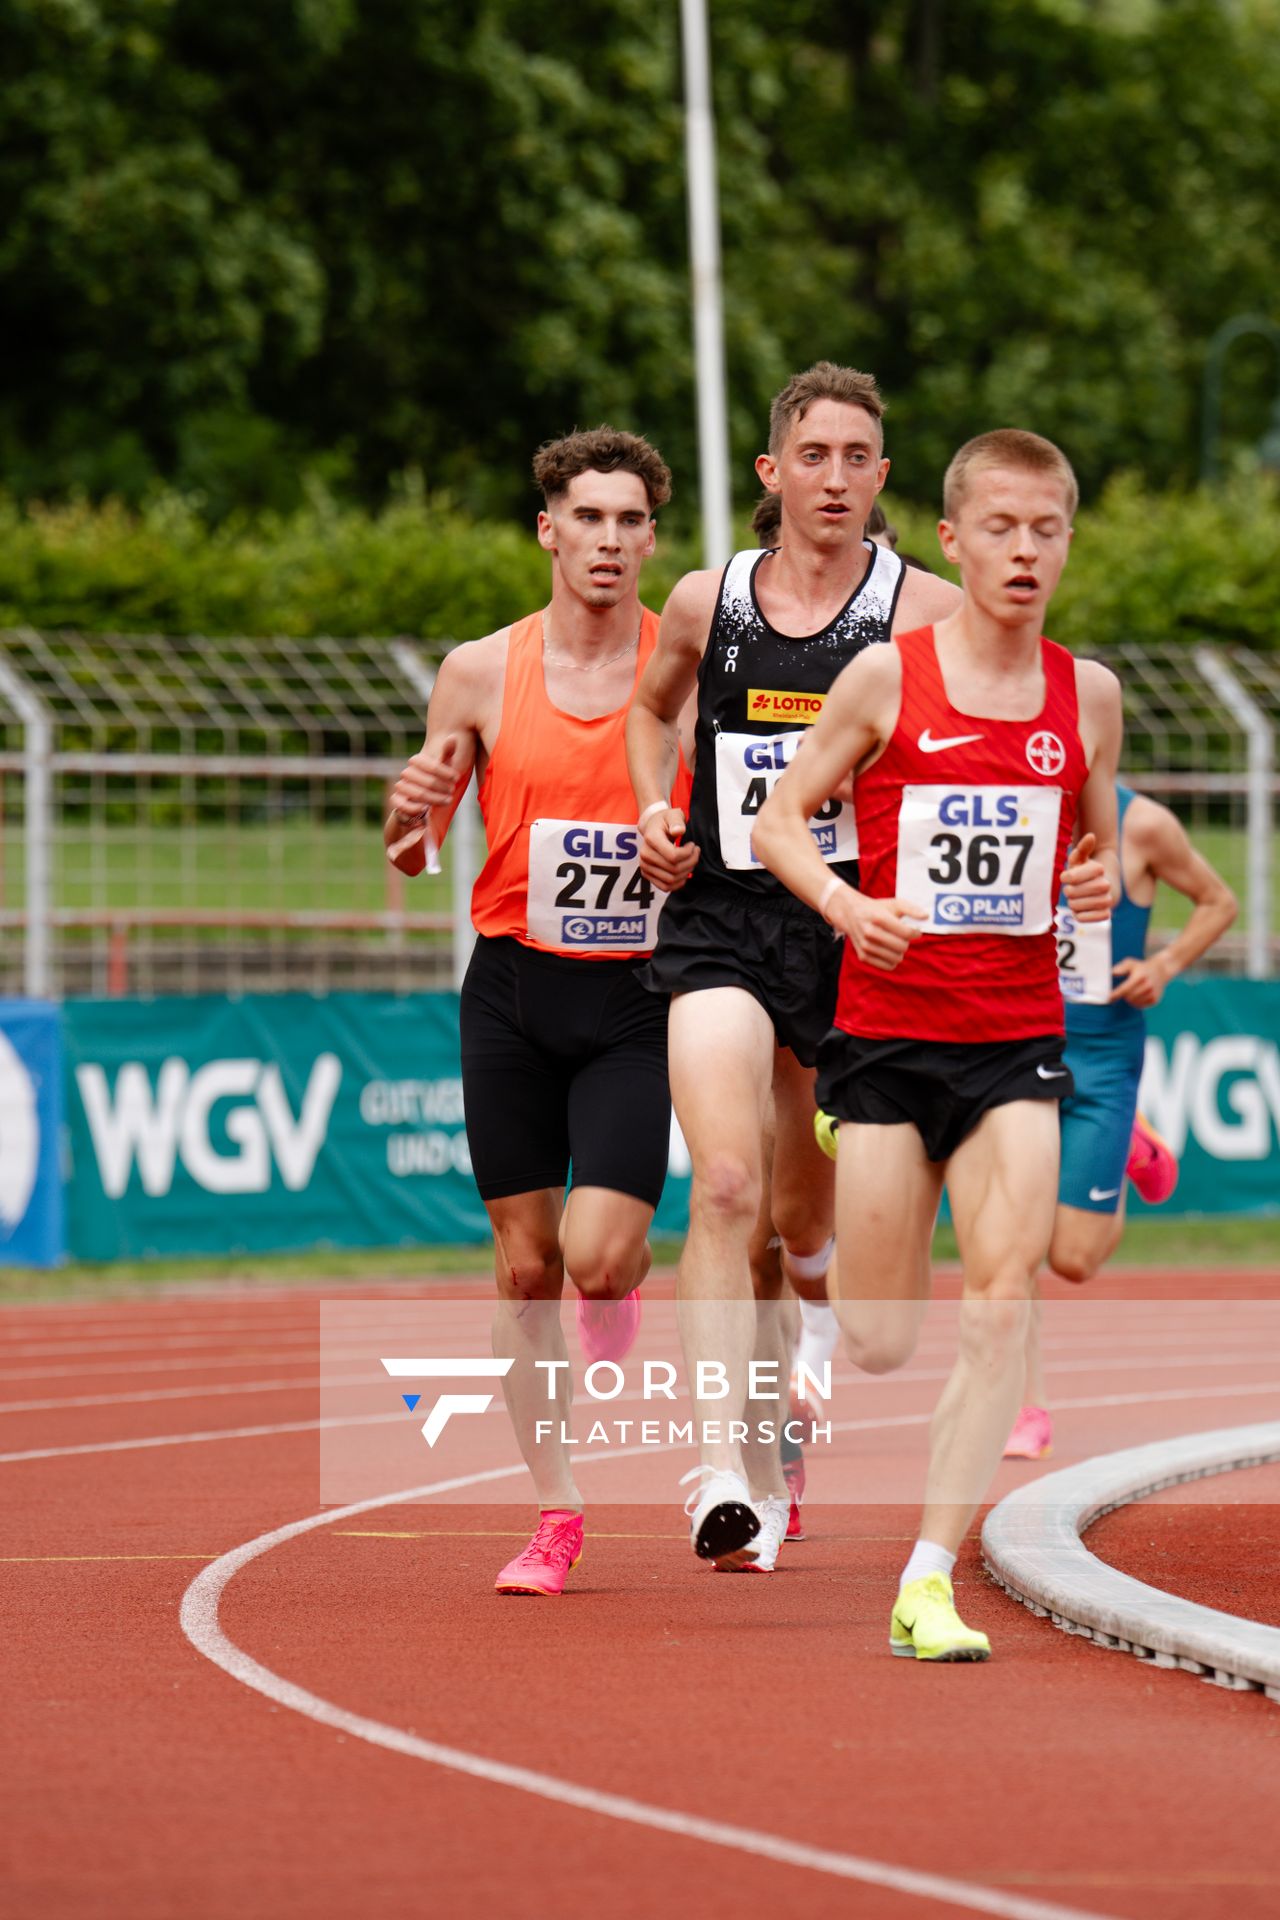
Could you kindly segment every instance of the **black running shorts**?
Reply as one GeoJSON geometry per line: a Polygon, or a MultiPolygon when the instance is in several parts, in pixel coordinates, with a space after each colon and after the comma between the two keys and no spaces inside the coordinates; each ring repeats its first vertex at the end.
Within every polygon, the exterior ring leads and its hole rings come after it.
{"type": "Polygon", "coordinates": [[[834,1018],[842,948],[829,925],[815,911],[790,894],[763,895],[711,879],[694,881],[672,894],[659,921],[658,946],[640,978],[655,994],[672,995],[729,985],[749,992],[770,1016],[778,1041],[792,1050],[802,1065],[812,1066],[834,1018]]]}
{"type": "Polygon", "coordinates": [[[461,991],[460,1016],[464,1112],[473,1171],[481,1197],[487,1201],[566,1184],[571,1166],[573,1183],[626,1193],[656,1207],[666,1177],[670,1138],[670,1100],[667,1072],[667,1004],[639,986],[639,959],[588,960],[545,953],[507,937],[478,938],[461,991]]]}
{"type": "Polygon", "coordinates": [[[991,1108],[1021,1100],[1061,1100],[1073,1092],[1073,1078],[1063,1059],[1065,1038],[1058,1034],[1006,1042],[961,1043],[856,1037],[833,1028],[821,1044],[816,1095],[818,1106],[843,1122],[874,1125],[912,1124],[921,1135],[930,1161],[945,1162],[991,1108]]]}

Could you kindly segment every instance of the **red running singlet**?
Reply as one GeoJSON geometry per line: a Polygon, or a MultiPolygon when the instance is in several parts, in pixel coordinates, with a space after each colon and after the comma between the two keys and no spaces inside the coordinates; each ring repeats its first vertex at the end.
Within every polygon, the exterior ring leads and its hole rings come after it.
{"type": "Polygon", "coordinates": [[[881,756],[856,778],[854,787],[862,892],[876,898],[901,897],[929,910],[927,927],[892,972],[864,965],[846,941],[835,1025],[853,1036],[959,1042],[1009,1041],[1064,1031],[1052,920],[1087,765],[1079,733],[1074,660],[1065,649],[1044,638],[1040,643],[1046,690],[1042,711],[1031,721],[965,715],[948,701],[931,626],[896,638],[902,664],[902,701],[895,731],[881,756]]]}

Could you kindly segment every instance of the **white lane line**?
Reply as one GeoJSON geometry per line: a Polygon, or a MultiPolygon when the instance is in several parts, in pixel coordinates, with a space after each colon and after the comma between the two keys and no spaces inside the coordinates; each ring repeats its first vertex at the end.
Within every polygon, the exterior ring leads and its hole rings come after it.
{"type": "Polygon", "coordinates": [[[402,1412],[337,1419],[320,1419],[101,1442],[0,1453],[0,1465],[67,1457],[117,1453],[163,1447],[276,1436],[337,1428],[381,1424],[405,1419],[402,1412]]]}
{"type": "Polygon", "coordinates": [[[192,1400],[241,1394],[262,1394],[276,1392],[301,1392],[348,1386],[385,1384],[387,1375],[370,1372],[343,1376],[286,1380],[276,1379],[148,1389],[144,1392],[77,1396],[0,1404],[0,1416],[15,1413],[56,1411],[72,1412],[82,1408],[143,1404],[171,1400],[192,1400]]]}
{"type": "MultiPolygon", "coordinates": [[[[93,1355],[119,1350],[226,1344],[226,1336],[245,1334],[291,1341],[314,1339],[319,1310],[351,1306],[354,1331],[374,1308],[385,1307],[399,1311],[426,1306],[434,1315],[451,1306],[474,1314],[474,1299],[436,1299],[427,1294],[369,1300],[337,1295],[311,1295],[300,1303],[307,1311],[278,1316],[259,1314],[233,1320],[215,1313],[185,1323],[147,1317],[133,1323],[112,1317],[99,1333],[90,1328],[67,1329],[66,1337],[24,1339],[25,1330],[5,1325],[6,1310],[0,1305],[0,1360],[47,1356],[93,1355]]],[[[1264,1300],[1225,1301],[1208,1297],[1201,1301],[1173,1303],[1144,1300],[1110,1301],[1083,1296],[1046,1303],[1050,1328],[1058,1328],[1046,1338],[1064,1337],[1062,1323],[1068,1308],[1093,1323],[1092,1330],[1066,1333],[1073,1345],[1109,1344],[1121,1330],[1128,1336],[1150,1324],[1152,1342],[1201,1337],[1207,1313],[1212,1312],[1215,1338],[1221,1338],[1223,1315],[1240,1322],[1247,1316],[1276,1326],[1277,1302],[1264,1300]]],[[[926,1327],[919,1351],[946,1350],[926,1327]]],[[[949,1310],[953,1315],[960,1302],[941,1298],[935,1303],[939,1320],[949,1310]]],[[[674,1308],[673,1300],[655,1303],[674,1308]]]]}
{"type": "MultiPolygon", "coordinates": [[[[206,1386],[197,1384],[100,1395],[71,1394],[60,1397],[0,1403],[0,1416],[15,1413],[76,1410],[83,1408],[226,1396],[238,1393],[317,1390],[333,1387],[385,1383],[386,1374],[373,1372],[364,1374],[232,1382],[206,1386]]],[[[1223,1355],[1197,1355],[1185,1359],[1133,1360],[1055,1362],[1045,1366],[1050,1382],[1062,1373],[1161,1372],[1216,1368],[1257,1367],[1263,1363],[1255,1352],[1223,1355]]],[[[905,1368],[892,1375],[833,1374],[832,1385],[861,1389],[865,1386],[905,1388],[949,1379],[952,1369],[905,1368]]],[[[609,1406],[644,1402],[642,1390],[629,1390],[610,1397],[609,1406]]],[[[365,1347],[325,1353],[325,1360],[369,1358],[365,1347]]],[[[282,1364],[301,1364],[312,1355],[283,1358],[282,1364]]],[[[1054,1408],[1069,1408],[1076,1403],[1055,1398],[1054,1408]]],[[[242,1365],[249,1361],[221,1361],[201,1365],[242,1365]]],[[[173,1371],[174,1362],[157,1362],[155,1367],[173,1371]]],[[[1110,1402],[1090,1401],[1082,1405],[1125,1404],[1120,1400],[1110,1402]]],[[[583,1401],[579,1413],[591,1402],[583,1401]]]]}
{"type": "MultiPolygon", "coordinates": [[[[55,1458],[121,1452],[156,1447],[288,1434],[329,1428],[384,1423],[406,1417],[399,1411],[388,1414],[308,1421],[81,1444],[0,1453],[0,1465],[55,1458]]],[[[1090,1410],[1121,1406],[1280,1394],[1280,1382],[1274,1382],[1194,1389],[1177,1388],[1150,1392],[1055,1401],[1054,1411],[1090,1410]]],[[[858,1433],[928,1425],[934,1416],[931,1411],[830,1423],[833,1433],[858,1433]]],[[[607,1459],[624,1457],[626,1449],[608,1453],[597,1452],[583,1458],[590,1464],[599,1464],[607,1459]]],[[[644,1454],[651,1454],[657,1449],[643,1447],[644,1454]]],[[[622,1396],[608,1404],[618,1405],[622,1396]]]]}
{"type": "MultiPolygon", "coordinates": [[[[1007,1920],[1104,1920],[1103,1916],[855,1855],[829,1850],[588,1787],[537,1770],[515,1766],[434,1742],[347,1710],[277,1675],[235,1645],[223,1632],[218,1618],[221,1595],[236,1572],[270,1550],[317,1528],[375,1510],[525,1473],[523,1462],[355,1503],[282,1526],[226,1553],[195,1577],[182,1599],[180,1626],[196,1650],[239,1682],[277,1704],[378,1747],[477,1779],[588,1813],[767,1860],[1007,1920]]],[[[621,1458],[652,1451],[638,1446],[610,1457],[621,1458]]]]}
{"type": "MultiPolygon", "coordinates": [[[[0,1369],[0,1381],[19,1382],[63,1378],[77,1379],[126,1375],[175,1374],[272,1364],[291,1366],[314,1365],[314,1348],[310,1351],[283,1353],[276,1350],[230,1353],[219,1356],[199,1356],[191,1359],[125,1360],[111,1362],[7,1369],[0,1369]]],[[[368,1358],[367,1346],[328,1354],[327,1358],[368,1358]]]]}

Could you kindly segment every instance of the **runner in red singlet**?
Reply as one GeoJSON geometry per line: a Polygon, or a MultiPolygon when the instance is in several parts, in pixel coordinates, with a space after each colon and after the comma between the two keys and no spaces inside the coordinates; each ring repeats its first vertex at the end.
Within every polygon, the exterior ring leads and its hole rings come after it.
{"type": "Polygon", "coordinates": [[[537,536],[553,562],[550,606],[447,655],[436,679],[424,746],[400,775],[384,837],[398,866],[419,873],[427,860],[426,834],[439,843],[474,767],[489,852],[471,899],[477,941],[461,995],[462,1076],[468,1141],[475,1177],[492,1225],[500,1305],[494,1330],[494,1353],[515,1361],[503,1384],[518,1440],[535,1482],[542,1514],[532,1542],[497,1577],[499,1592],[558,1594],[583,1548],[582,1502],[560,1434],[568,1428],[568,1388],[549,1406],[543,1363],[566,1359],[558,1305],[566,1273],[578,1290],[580,1330],[588,1359],[620,1358],[633,1338],[640,1307],[634,1295],[651,1262],[647,1234],[666,1173],[670,1127],[665,1004],[637,982],[665,898],[639,871],[640,838],[625,757],[624,724],[638,680],[656,645],[658,621],[639,601],[640,566],[655,547],[654,513],[670,497],[670,474],[645,440],[604,427],[544,446],[533,463],[544,499],[537,536]]]}
{"type": "Polygon", "coordinates": [[[921,1534],[904,1571],[889,1634],[893,1652],[933,1660],[986,1659],[990,1642],[958,1619],[949,1580],[956,1553],[994,1471],[1021,1397],[1028,1300],[1052,1233],[1058,1178],[1058,1100],[1070,1091],[1052,919],[1061,883],[1077,920],[1103,920],[1119,892],[1114,778],[1122,729],[1119,684],[1103,666],[1073,658],[1041,635],[1045,612],[1067,557],[1078,491],[1068,461],[1054,445],[1034,435],[1005,429],[966,444],[947,470],[940,537],[946,557],[961,568],[965,599],[955,615],[860,655],[840,676],[808,742],[761,812],[753,843],[764,863],[847,937],[835,1025],[819,1055],[818,1103],[838,1119],[836,1302],[851,1355],[865,1371],[888,1372],[911,1357],[928,1296],[930,1240],[945,1179],[964,1265],[959,1355],[934,1416],[921,1534]],[[857,891],[815,859],[806,823],[816,800],[836,789],[853,768],[862,883],[857,891]],[[1067,865],[1067,848],[1078,819],[1080,837],[1067,865]]]}

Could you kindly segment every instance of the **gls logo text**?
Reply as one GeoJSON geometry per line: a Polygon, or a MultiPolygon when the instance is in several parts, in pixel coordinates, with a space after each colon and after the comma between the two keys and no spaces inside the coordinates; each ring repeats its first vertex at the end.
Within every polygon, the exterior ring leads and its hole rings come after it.
{"type": "Polygon", "coordinates": [[[105,1195],[115,1200],[124,1195],[136,1163],[144,1193],[157,1198],[170,1192],[177,1159],[200,1188],[216,1194],[259,1193],[270,1189],[273,1162],[286,1189],[300,1192],[310,1181],[342,1077],[338,1056],[325,1052],[314,1060],[303,1095],[300,1113],[294,1116],[278,1064],[250,1058],[211,1061],[193,1071],[180,1056],[164,1060],[154,1090],[145,1064],[132,1060],[121,1065],[112,1092],[101,1064],[83,1064],[75,1070],[105,1195]],[[211,1137],[211,1116],[220,1102],[231,1102],[222,1127],[232,1152],[216,1148],[211,1137]]]}
{"type": "MultiPolygon", "coordinates": [[[[408,1357],[383,1358],[381,1364],[391,1377],[423,1380],[445,1378],[478,1379],[502,1379],[514,1364],[513,1358],[461,1358],[449,1360],[408,1357]]],[[[445,1393],[437,1398],[421,1430],[428,1445],[434,1447],[452,1414],[484,1414],[493,1401],[493,1393],[475,1394],[445,1393]]],[[[407,1394],[402,1396],[411,1412],[417,1407],[420,1396],[407,1394]]]]}
{"type": "Polygon", "coordinates": [[[1178,1157],[1182,1156],[1190,1133],[1204,1152],[1219,1161],[1263,1161],[1271,1155],[1274,1137],[1280,1137],[1280,1054],[1274,1041],[1247,1034],[1222,1035],[1203,1042],[1194,1033],[1179,1032],[1168,1055],[1161,1039],[1151,1035],[1146,1042],[1139,1105],[1178,1157]]]}

